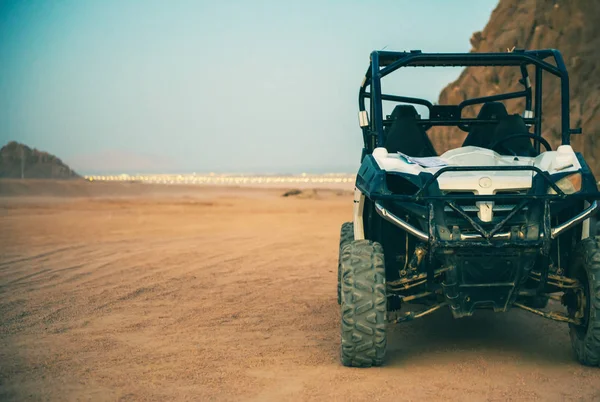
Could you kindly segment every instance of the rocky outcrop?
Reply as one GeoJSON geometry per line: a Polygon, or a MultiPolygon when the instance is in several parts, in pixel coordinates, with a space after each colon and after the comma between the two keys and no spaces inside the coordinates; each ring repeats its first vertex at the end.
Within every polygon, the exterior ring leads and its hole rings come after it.
{"type": "Polygon", "coordinates": [[[32,149],[25,145],[15,142],[10,142],[0,149],[0,178],[6,178],[53,179],[66,179],[79,178],[80,176],[72,170],[57,157],[48,153],[40,151],[36,149],[32,149]]]}
{"type": "MultiPolygon", "coordinates": [[[[583,135],[573,135],[572,142],[577,151],[581,151],[598,177],[600,173],[600,151],[598,147],[600,130],[600,25],[597,21],[600,16],[600,1],[594,0],[500,0],[483,31],[474,33],[471,38],[472,52],[492,52],[505,51],[514,47],[528,50],[550,48],[556,48],[562,53],[570,76],[571,116],[571,128],[583,128],[583,135]]],[[[523,89],[518,82],[520,75],[518,68],[510,67],[486,68],[471,67],[464,70],[456,81],[448,85],[440,94],[439,104],[458,104],[464,99],[523,89]]],[[[546,73],[543,86],[543,135],[551,141],[554,147],[560,141],[560,91],[558,79],[546,73]]],[[[442,152],[452,147],[459,147],[467,134],[459,130],[443,126],[429,130],[437,150],[442,152]]],[[[514,100],[506,103],[510,114],[523,111],[523,100],[514,100]]],[[[474,116],[478,110],[478,106],[472,110],[465,110],[465,115],[474,116]]]]}

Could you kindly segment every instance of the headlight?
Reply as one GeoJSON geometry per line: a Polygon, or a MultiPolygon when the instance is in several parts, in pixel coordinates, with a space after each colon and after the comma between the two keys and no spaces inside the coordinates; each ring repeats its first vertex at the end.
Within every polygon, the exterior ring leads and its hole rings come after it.
{"type": "MultiPolygon", "coordinates": [[[[582,178],[581,173],[576,173],[567,176],[555,182],[558,188],[559,188],[566,194],[572,194],[581,190],[582,184],[582,178]]],[[[549,188],[548,194],[556,194],[556,192],[553,188],[549,188]]]]}

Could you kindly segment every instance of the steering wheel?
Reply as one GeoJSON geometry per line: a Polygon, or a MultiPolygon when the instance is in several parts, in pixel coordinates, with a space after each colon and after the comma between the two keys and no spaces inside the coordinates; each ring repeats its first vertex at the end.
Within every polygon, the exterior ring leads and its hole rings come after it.
{"type": "MultiPolygon", "coordinates": [[[[551,145],[549,144],[547,140],[541,137],[534,134],[526,133],[516,134],[510,135],[499,140],[491,144],[488,148],[493,150],[499,145],[507,141],[518,138],[528,138],[538,142],[544,146],[547,151],[552,151],[551,145]]],[[[516,153],[507,147],[507,150],[516,155],[516,153]]]]}

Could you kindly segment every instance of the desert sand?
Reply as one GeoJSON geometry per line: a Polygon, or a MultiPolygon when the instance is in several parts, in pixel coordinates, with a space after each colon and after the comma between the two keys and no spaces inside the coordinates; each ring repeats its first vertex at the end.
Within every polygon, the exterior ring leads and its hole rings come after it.
{"type": "Polygon", "coordinates": [[[389,328],[389,354],[384,367],[369,369],[343,368],[338,361],[339,313],[336,298],[336,271],[339,226],[351,219],[352,197],[348,192],[320,190],[305,197],[281,197],[282,189],[261,189],[157,186],[132,183],[40,182],[0,181],[0,400],[268,400],[411,401],[600,400],[600,369],[580,366],[572,356],[566,326],[520,311],[496,315],[483,312],[469,319],[453,320],[445,309],[423,319],[389,328]]]}

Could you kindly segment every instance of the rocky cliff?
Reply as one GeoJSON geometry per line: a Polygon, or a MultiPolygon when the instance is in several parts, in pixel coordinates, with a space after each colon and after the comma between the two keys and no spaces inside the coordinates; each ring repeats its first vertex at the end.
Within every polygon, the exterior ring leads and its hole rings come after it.
{"type": "MultiPolygon", "coordinates": [[[[596,174],[600,176],[600,152],[598,148],[600,132],[600,26],[600,0],[500,0],[483,31],[474,33],[471,38],[472,52],[492,52],[505,51],[514,47],[528,50],[548,48],[558,49],[563,55],[570,77],[571,113],[571,128],[583,128],[583,135],[573,135],[572,140],[575,150],[582,152],[596,174]]],[[[517,67],[482,68],[472,67],[464,70],[456,81],[448,85],[440,94],[439,104],[458,104],[464,99],[504,92],[508,90],[521,90],[522,86],[518,82],[520,75],[517,67]]],[[[543,87],[543,120],[544,136],[552,141],[553,147],[560,141],[560,92],[558,79],[545,73],[543,87]]],[[[431,131],[432,139],[438,151],[444,151],[451,147],[460,146],[466,134],[449,128],[441,127],[431,131]]],[[[523,100],[507,102],[509,113],[516,113],[523,110],[523,100]]],[[[467,111],[464,115],[475,116],[478,107],[467,111]]]]}
{"type": "Polygon", "coordinates": [[[15,142],[10,142],[0,149],[0,178],[21,178],[23,174],[23,178],[50,179],[65,179],[78,178],[79,176],[59,159],[55,156],[45,152],[30,148],[26,145],[15,142]]]}

